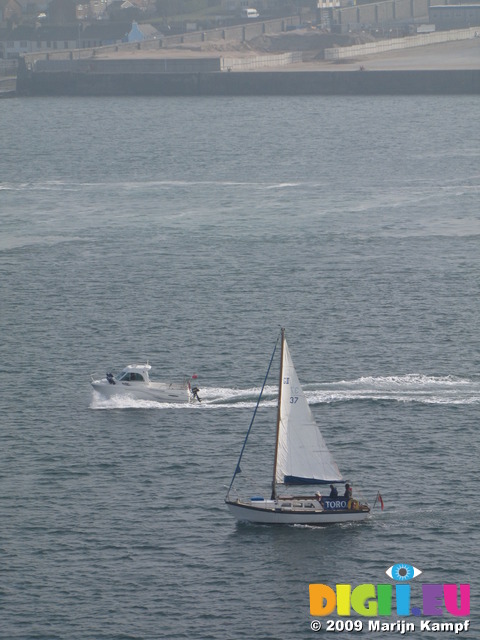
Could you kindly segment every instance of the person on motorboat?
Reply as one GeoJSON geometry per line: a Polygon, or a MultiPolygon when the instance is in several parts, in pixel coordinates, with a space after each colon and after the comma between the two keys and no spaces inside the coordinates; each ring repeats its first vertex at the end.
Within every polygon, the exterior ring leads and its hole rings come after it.
{"type": "Polygon", "coordinates": [[[201,400],[198,394],[199,392],[199,388],[196,386],[194,386],[191,390],[194,400],[195,399],[199,402],[201,402],[201,400]]]}

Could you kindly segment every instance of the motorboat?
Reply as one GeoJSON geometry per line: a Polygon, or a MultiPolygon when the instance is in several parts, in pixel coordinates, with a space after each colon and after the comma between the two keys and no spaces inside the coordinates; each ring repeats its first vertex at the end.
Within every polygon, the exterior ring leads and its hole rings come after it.
{"type": "Polygon", "coordinates": [[[197,375],[185,376],[181,382],[161,382],[151,381],[149,373],[152,365],[148,364],[129,364],[117,375],[108,372],[105,378],[98,379],[92,376],[91,384],[94,390],[107,398],[111,398],[115,396],[128,396],[140,400],[150,400],[160,402],[172,402],[179,403],[200,402],[199,389],[193,381],[197,379],[197,375]]]}

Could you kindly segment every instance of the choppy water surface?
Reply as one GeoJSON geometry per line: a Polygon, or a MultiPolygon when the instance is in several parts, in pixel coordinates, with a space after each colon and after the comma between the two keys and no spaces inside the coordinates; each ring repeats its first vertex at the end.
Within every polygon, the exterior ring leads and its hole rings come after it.
{"type": "MultiPolygon", "coordinates": [[[[472,129],[480,114],[476,98],[389,98],[143,99],[2,100],[2,145],[0,183],[0,276],[2,355],[0,478],[1,637],[7,639],[276,639],[311,638],[308,583],[382,583],[389,566],[404,561],[424,571],[412,586],[412,598],[419,598],[421,582],[471,583],[471,638],[478,636],[478,516],[474,504],[478,482],[480,239],[480,150],[472,129]],[[386,505],[365,524],[324,528],[247,526],[232,521],[223,502],[280,326],[285,326],[294,362],[314,413],[345,477],[372,503],[379,489],[386,505]],[[148,360],[157,380],[198,373],[202,404],[181,406],[121,399],[103,400],[88,386],[92,372],[119,371],[126,363],[148,360]]],[[[250,475],[247,461],[241,483],[252,495],[268,491],[275,422],[276,370],[259,408],[250,450],[253,467],[266,476],[250,475]]],[[[424,640],[446,635],[418,630],[408,636],[424,640]]]]}

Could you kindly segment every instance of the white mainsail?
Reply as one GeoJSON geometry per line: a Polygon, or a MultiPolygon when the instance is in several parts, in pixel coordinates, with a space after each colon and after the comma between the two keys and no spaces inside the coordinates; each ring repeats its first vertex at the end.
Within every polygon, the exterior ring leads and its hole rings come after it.
{"type": "Polygon", "coordinates": [[[283,344],[283,358],[280,383],[281,385],[277,453],[275,472],[275,482],[281,484],[316,483],[342,481],[342,476],[331,454],[315,421],[302,388],[301,388],[285,338],[283,344]]]}

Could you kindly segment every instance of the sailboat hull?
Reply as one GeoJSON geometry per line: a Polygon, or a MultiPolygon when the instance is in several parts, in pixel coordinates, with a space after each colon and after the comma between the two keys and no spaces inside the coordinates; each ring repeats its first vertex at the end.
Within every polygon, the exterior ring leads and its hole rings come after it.
{"type": "Polygon", "coordinates": [[[305,509],[307,508],[296,509],[274,501],[264,501],[257,504],[250,502],[238,500],[232,501],[227,500],[226,503],[231,514],[236,518],[241,521],[263,524],[300,524],[316,526],[322,525],[361,521],[365,520],[370,515],[370,509],[356,511],[346,510],[323,510],[319,508],[305,509]]]}

